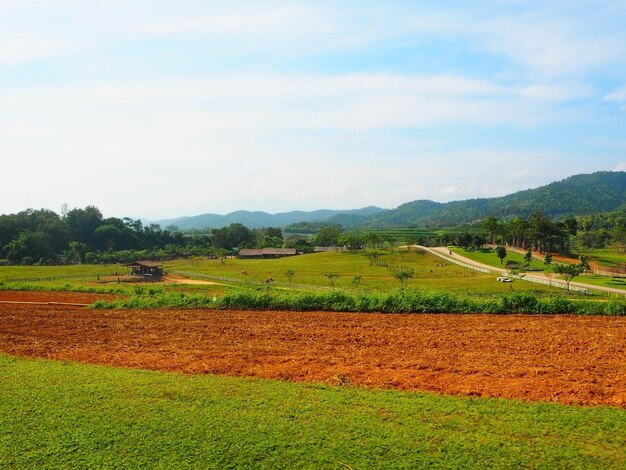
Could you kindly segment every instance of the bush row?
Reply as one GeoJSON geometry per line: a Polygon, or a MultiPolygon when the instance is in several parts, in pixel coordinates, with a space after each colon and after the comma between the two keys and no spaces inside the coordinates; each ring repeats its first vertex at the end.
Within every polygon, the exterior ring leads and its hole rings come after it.
{"type": "Polygon", "coordinates": [[[401,290],[391,293],[349,293],[341,291],[327,292],[303,292],[283,291],[272,289],[242,289],[227,293],[218,298],[196,293],[154,292],[133,295],[129,298],[110,302],[106,301],[99,301],[93,304],[93,308],[131,308],[135,309],[156,308],[193,308],[312,311],[404,313],[485,313],[508,314],[514,313],[541,314],[626,315],[626,302],[616,299],[605,301],[590,301],[572,300],[561,296],[545,298],[538,298],[528,293],[514,293],[491,299],[481,299],[442,292],[433,292],[414,290],[401,290]]]}
{"type": "MultiPolygon", "coordinates": [[[[128,294],[130,290],[118,287],[110,287],[88,286],[67,283],[62,285],[53,285],[35,284],[24,282],[6,282],[0,281],[0,291],[52,291],[57,292],[61,291],[66,292],[94,293],[109,294],[128,294]]],[[[143,292],[137,292],[133,291],[133,294],[143,295],[143,292]]]]}

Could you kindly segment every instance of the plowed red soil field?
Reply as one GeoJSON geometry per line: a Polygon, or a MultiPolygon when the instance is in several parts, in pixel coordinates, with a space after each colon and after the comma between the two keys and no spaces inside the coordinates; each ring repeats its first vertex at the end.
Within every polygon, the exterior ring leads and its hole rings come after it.
{"type": "Polygon", "coordinates": [[[111,299],[123,296],[114,294],[86,293],[70,292],[29,291],[0,291],[0,302],[4,301],[15,302],[33,302],[44,303],[48,302],[57,303],[76,303],[89,304],[94,302],[99,299],[111,299]]]}
{"type": "MultiPolygon", "coordinates": [[[[75,360],[89,363],[190,373],[212,373],[410,390],[424,390],[447,394],[513,398],[585,405],[607,404],[626,408],[626,318],[612,317],[497,315],[416,315],[189,310],[105,311],[54,305],[0,304],[0,350],[13,355],[75,360]]],[[[87,300],[82,294],[63,294],[63,301],[87,300]]],[[[61,301],[57,293],[36,293],[50,301],[61,301]]],[[[14,293],[0,293],[0,300],[10,300],[14,293]]]]}

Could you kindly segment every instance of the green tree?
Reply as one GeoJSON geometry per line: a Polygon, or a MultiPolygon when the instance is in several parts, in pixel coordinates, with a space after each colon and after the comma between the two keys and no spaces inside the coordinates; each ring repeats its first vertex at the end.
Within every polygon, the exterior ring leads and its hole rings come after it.
{"type": "Polygon", "coordinates": [[[496,243],[496,237],[499,231],[499,222],[497,218],[491,216],[483,221],[483,227],[488,239],[489,243],[496,243]]]}
{"type": "Polygon", "coordinates": [[[546,253],[544,259],[544,263],[546,266],[550,266],[552,263],[552,261],[553,257],[551,252],[549,251],[547,252],[546,253]]]}
{"type": "Polygon", "coordinates": [[[622,254],[626,253],[626,226],[616,225],[611,232],[612,243],[618,252],[618,253],[622,254]]]}
{"type": "Polygon", "coordinates": [[[480,250],[486,242],[485,237],[482,235],[478,234],[474,234],[472,237],[472,245],[476,250],[480,250]]]}
{"type": "Polygon", "coordinates": [[[315,246],[339,246],[339,238],[343,232],[343,228],[336,226],[329,225],[320,229],[317,234],[313,238],[315,246]]]}
{"type": "Polygon", "coordinates": [[[123,230],[114,225],[110,224],[104,224],[97,227],[94,233],[95,239],[99,241],[100,245],[107,249],[108,251],[112,251],[114,247],[119,246],[123,244],[124,236],[123,230]]]}
{"type": "Polygon", "coordinates": [[[507,251],[505,247],[501,245],[498,245],[495,249],[497,257],[500,259],[500,263],[503,264],[503,260],[505,259],[507,255],[507,251]]]}
{"type": "Polygon", "coordinates": [[[383,242],[383,238],[378,234],[374,232],[368,232],[365,236],[365,240],[367,244],[369,244],[372,249],[377,248],[381,248],[383,242]]]}
{"type": "Polygon", "coordinates": [[[400,267],[392,270],[393,277],[398,280],[401,285],[401,289],[405,288],[410,278],[414,278],[415,274],[414,269],[404,267],[400,267]]]}
{"type": "Polygon", "coordinates": [[[95,234],[96,229],[101,225],[103,218],[99,209],[94,206],[88,206],[83,209],[76,208],[69,211],[65,219],[69,230],[70,240],[85,243],[91,248],[97,244],[97,240],[95,234]]]}
{"type": "Polygon", "coordinates": [[[383,236],[384,243],[385,242],[388,244],[390,252],[391,251],[393,251],[397,243],[397,242],[394,236],[390,234],[383,236]]]}
{"type": "Polygon", "coordinates": [[[7,244],[4,248],[8,260],[15,262],[20,262],[26,264],[32,264],[25,261],[30,260],[37,261],[41,259],[46,260],[50,259],[54,254],[52,247],[52,239],[48,234],[41,232],[36,232],[26,229],[21,232],[18,237],[7,244]]]}
{"type": "Polygon", "coordinates": [[[532,261],[532,252],[530,247],[529,247],[526,252],[524,256],[524,259],[527,266],[530,266],[532,261]]]}
{"type": "Polygon", "coordinates": [[[570,284],[572,280],[583,273],[587,268],[587,264],[582,262],[578,264],[560,264],[554,265],[553,270],[556,274],[560,276],[566,283],[568,291],[570,288],[570,284]]]}
{"type": "Polygon", "coordinates": [[[342,276],[341,275],[337,273],[331,272],[323,274],[329,279],[330,284],[333,289],[335,288],[335,283],[338,278],[342,276]]]}
{"type": "Polygon", "coordinates": [[[554,273],[552,266],[552,254],[549,250],[545,255],[544,260],[544,266],[545,264],[544,272],[546,276],[547,276],[549,280],[549,284],[552,285],[552,277],[554,273]]]}
{"type": "Polygon", "coordinates": [[[75,241],[69,242],[69,252],[67,257],[68,261],[73,262],[77,262],[83,265],[86,261],[86,255],[88,247],[85,243],[75,241]]]}
{"type": "Polygon", "coordinates": [[[342,234],[337,241],[342,245],[346,247],[351,251],[355,251],[363,249],[365,244],[364,237],[357,234],[350,233],[346,234],[342,234]]]}
{"type": "Polygon", "coordinates": [[[213,243],[216,248],[229,249],[238,247],[242,247],[242,248],[255,246],[256,240],[253,232],[242,224],[238,223],[233,223],[226,227],[212,230],[213,243]]]}

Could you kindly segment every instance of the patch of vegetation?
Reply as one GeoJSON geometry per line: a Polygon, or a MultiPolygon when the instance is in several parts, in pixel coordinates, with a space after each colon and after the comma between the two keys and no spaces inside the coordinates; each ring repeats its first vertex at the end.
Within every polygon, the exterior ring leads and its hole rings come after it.
{"type": "Polygon", "coordinates": [[[623,468],[626,462],[626,438],[623,432],[626,410],[606,407],[589,408],[494,399],[458,398],[421,393],[369,390],[350,386],[349,377],[341,376],[340,387],[205,375],[195,376],[109,368],[63,362],[17,359],[0,354],[0,468],[426,468],[623,468]]]}
{"type": "MultiPolygon", "coordinates": [[[[399,250],[394,251],[382,250],[367,250],[355,253],[337,252],[310,254],[277,259],[226,259],[223,264],[218,260],[177,260],[164,263],[168,272],[183,272],[187,275],[197,274],[199,278],[212,279],[222,282],[262,285],[269,276],[274,279],[273,286],[291,289],[314,289],[321,290],[330,289],[330,283],[326,273],[336,273],[340,275],[335,281],[335,288],[368,292],[392,292],[399,286],[392,267],[401,267],[413,271],[413,277],[407,280],[406,287],[411,288],[444,290],[461,294],[483,295],[504,294],[511,288],[496,281],[493,275],[479,273],[450,264],[431,254],[415,250],[399,250]],[[284,274],[290,270],[296,273],[290,284],[284,274]],[[357,288],[353,282],[355,276],[360,276],[357,288]]],[[[559,293],[559,289],[521,281],[515,283],[515,291],[559,293]]]]}
{"type": "Polygon", "coordinates": [[[197,294],[158,292],[152,295],[134,295],[129,298],[110,301],[100,300],[91,305],[95,309],[104,309],[193,308],[314,311],[403,313],[483,313],[506,314],[514,313],[541,314],[626,315],[626,302],[616,299],[605,301],[590,301],[572,300],[561,296],[541,298],[525,293],[511,293],[501,297],[485,298],[476,298],[443,292],[400,289],[390,293],[353,293],[335,290],[331,292],[312,292],[286,291],[269,288],[232,290],[220,297],[197,294]]]}
{"type": "Polygon", "coordinates": [[[64,292],[96,293],[103,294],[127,294],[137,292],[136,290],[133,290],[133,286],[127,286],[121,285],[118,287],[105,287],[66,283],[66,284],[33,283],[27,282],[12,282],[6,283],[0,280],[0,291],[41,291],[64,292]]]}
{"type": "Polygon", "coordinates": [[[503,268],[510,264],[514,266],[518,269],[524,269],[538,271],[542,270],[545,266],[541,261],[534,259],[531,262],[529,267],[523,255],[509,250],[505,250],[506,255],[502,258],[504,263],[500,263],[500,259],[496,250],[488,248],[483,248],[479,250],[467,250],[456,247],[450,247],[451,251],[472,260],[491,266],[498,268],[503,268]]]}

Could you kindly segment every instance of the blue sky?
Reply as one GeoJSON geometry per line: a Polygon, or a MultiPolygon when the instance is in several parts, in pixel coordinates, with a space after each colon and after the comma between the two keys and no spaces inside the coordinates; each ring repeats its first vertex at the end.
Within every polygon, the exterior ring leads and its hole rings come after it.
{"type": "Polygon", "coordinates": [[[65,202],[70,208],[96,204],[106,216],[161,218],[243,209],[276,212],[324,208],[345,209],[374,205],[390,208],[415,199],[449,200],[496,196],[545,184],[577,173],[626,169],[626,9],[625,1],[491,1],[487,2],[355,1],[108,1],[72,0],[62,1],[0,0],[0,146],[3,180],[0,190],[0,214],[43,207],[58,211],[65,202]]]}

